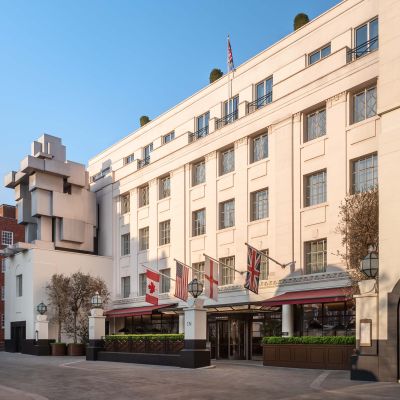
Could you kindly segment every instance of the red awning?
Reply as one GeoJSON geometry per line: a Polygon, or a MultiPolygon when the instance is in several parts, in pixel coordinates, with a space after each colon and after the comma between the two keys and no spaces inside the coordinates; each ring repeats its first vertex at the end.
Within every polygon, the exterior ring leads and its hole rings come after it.
{"type": "Polygon", "coordinates": [[[313,290],[291,292],[287,292],[277,296],[271,298],[267,300],[262,302],[262,306],[273,306],[287,304],[304,304],[317,303],[338,302],[345,301],[351,299],[351,288],[347,287],[342,288],[336,288],[313,290]]]}
{"type": "Polygon", "coordinates": [[[125,317],[132,316],[147,315],[151,315],[154,310],[157,310],[169,307],[174,307],[177,305],[175,304],[166,304],[162,305],[156,305],[140,307],[135,307],[120,309],[115,309],[109,310],[105,312],[105,316],[110,317],[125,317]]]}

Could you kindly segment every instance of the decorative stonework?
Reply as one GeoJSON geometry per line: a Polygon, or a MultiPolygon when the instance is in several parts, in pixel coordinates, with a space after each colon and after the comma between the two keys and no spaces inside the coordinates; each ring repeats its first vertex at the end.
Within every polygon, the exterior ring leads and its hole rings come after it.
{"type": "Polygon", "coordinates": [[[241,146],[247,144],[247,137],[244,137],[239,139],[234,142],[235,143],[235,147],[236,149],[241,146]]]}
{"type": "Polygon", "coordinates": [[[341,102],[346,101],[346,96],[347,92],[345,91],[340,93],[339,93],[332,97],[327,99],[326,102],[326,107],[329,108],[336,104],[341,102]]]}
{"type": "Polygon", "coordinates": [[[206,162],[216,158],[217,153],[218,152],[215,151],[211,152],[205,155],[205,160],[206,162]]]}
{"type": "Polygon", "coordinates": [[[300,122],[301,120],[301,114],[300,112],[296,112],[298,113],[293,114],[293,122],[300,122]]]}

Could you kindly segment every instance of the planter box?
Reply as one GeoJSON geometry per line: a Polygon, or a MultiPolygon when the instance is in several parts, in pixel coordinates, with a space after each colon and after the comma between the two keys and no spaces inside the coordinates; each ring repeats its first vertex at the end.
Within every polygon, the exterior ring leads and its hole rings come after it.
{"type": "Polygon", "coordinates": [[[65,356],[67,353],[67,345],[64,343],[52,343],[51,346],[51,355],[54,356],[65,356]]]}
{"type": "Polygon", "coordinates": [[[69,343],[67,349],[68,347],[68,355],[71,356],[84,356],[85,354],[85,344],[79,344],[69,343]]]}
{"type": "Polygon", "coordinates": [[[289,367],[300,368],[323,369],[342,370],[351,370],[351,358],[355,345],[349,345],[293,344],[268,344],[263,346],[263,366],[270,366],[289,367]]]}

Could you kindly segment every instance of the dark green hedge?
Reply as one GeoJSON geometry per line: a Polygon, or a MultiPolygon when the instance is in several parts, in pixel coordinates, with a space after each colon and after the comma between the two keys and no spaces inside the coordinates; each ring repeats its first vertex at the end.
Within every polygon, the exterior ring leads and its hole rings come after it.
{"type": "Polygon", "coordinates": [[[353,345],[356,343],[355,336],[303,336],[301,337],[265,337],[261,340],[263,344],[319,344],[342,345],[353,345]]]}
{"type": "Polygon", "coordinates": [[[105,337],[105,341],[120,341],[118,342],[127,341],[180,341],[184,340],[184,334],[126,334],[124,335],[109,335],[105,337]]]}

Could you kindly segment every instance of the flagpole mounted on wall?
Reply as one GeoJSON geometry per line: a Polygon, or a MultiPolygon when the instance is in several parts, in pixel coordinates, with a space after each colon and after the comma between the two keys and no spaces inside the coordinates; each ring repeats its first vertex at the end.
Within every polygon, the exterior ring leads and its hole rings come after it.
{"type": "Polygon", "coordinates": [[[257,251],[264,257],[270,260],[280,266],[281,266],[282,269],[286,268],[288,266],[295,265],[296,261],[292,261],[284,264],[279,262],[268,255],[257,249],[247,243],[245,243],[245,245],[256,250],[257,251]]]}

